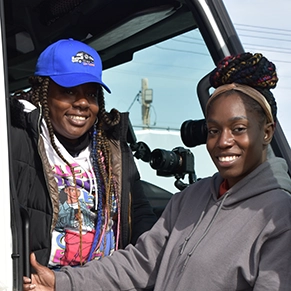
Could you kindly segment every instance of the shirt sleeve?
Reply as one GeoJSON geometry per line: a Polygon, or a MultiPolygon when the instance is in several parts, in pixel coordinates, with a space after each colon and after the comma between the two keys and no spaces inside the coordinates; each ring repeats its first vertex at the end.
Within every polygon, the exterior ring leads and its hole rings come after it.
{"type": "Polygon", "coordinates": [[[254,291],[289,290],[291,285],[291,253],[290,249],[291,235],[291,230],[287,230],[269,239],[264,243],[260,252],[258,276],[255,282],[254,291]]]}

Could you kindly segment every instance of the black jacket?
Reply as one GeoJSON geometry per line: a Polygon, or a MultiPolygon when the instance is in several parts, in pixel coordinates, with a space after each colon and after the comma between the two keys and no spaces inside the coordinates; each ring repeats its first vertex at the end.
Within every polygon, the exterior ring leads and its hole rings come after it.
{"type": "MultiPolygon", "coordinates": [[[[54,178],[52,173],[48,172],[48,162],[41,141],[39,132],[41,116],[39,108],[29,113],[23,111],[23,106],[17,99],[11,98],[11,129],[10,133],[12,165],[11,190],[16,192],[20,205],[26,209],[29,215],[30,223],[30,250],[35,253],[38,261],[43,265],[47,265],[51,249],[51,233],[56,221],[58,212],[58,198],[56,189],[54,189],[54,178]]],[[[123,248],[130,243],[134,244],[139,236],[150,228],[156,222],[156,217],[144,193],[140,179],[131,151],[126,142],[126,137],[128,126],[128,114],[122,113],[120,122],[110,134],[113,163],[113,171],[117,175],[121,191],[121,232],[119,246],[123,248]]]]}

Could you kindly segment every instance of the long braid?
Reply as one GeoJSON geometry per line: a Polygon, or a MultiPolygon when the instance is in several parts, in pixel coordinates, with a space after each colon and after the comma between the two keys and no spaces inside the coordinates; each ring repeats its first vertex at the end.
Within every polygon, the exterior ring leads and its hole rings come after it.
{"type": "Polygon", "coordinates": [[[93,242],[92,245],[88,259],[89,262],[92,258],[93,253],[99,244],[101,236],[102,223],[103,201],[104,186],[104,182],[101,177],[99,168],[98,159],[100,159],[100,153],[97,153],[97,139],[98,141],[97,132],[97,126],[98,125],[94,124],[92,138],[92,148],[91,153],[94,172],[97,180],[98,200],[97,216],[96,223],[96,229],[93,242]]]}
{"type": "MultiPolygon", "coordinates": [[[[104,216],[106,220],[104,222],[104,231],[109,223],[112,204],[112,196],[117,196],[117,189],[113,179],[112,170],[111,149],[110,151],[109,141],[105,130],[118,124],[120,120],[120,115],[118,111],[113,109],[110,113],[106,112],[103,91],[101,87],[98,91],[98,99],[99,109],[98,118],[99,120],[98,125],[94,125],[92,139],[92,149],[91,153],[94,171],[97,178],[98,186],[98,204],[97,213],[96,232],[89,256],[89,260],[91,260],[94,251],[101,241],[102,237],[101,229],[100,229],[102,217],[100,215],[103,206],[102,199],[105,196],[104,216]]],[[[104,237],[104,250],[106,247],[106,237],[104,237]]]]}
{"type": "Polygon", "coordinates": [[[276,121],[277,109],[275,98],[270,90],[275,88],[278,81],[275,65],[259,53],[254,54],[250,53],[244,53],[234,56],[230,56],[223,59],[217,66],[210,76],[210,82],[212,87],[216,88],[222,85],[227,84],[235,83],[247,85],[259,91],[266,99],[269,104],[270,104],[274,121],[276,121]]]}
{"type": "MultiPolygon", "coordinates": [[[[49,78],[45,77],[32,76],[29,80],[32,85],[32,89],[34,94],[31,95],[31,101],[36,107],[42,106],[44,120],[46,122],[52,146],[58,155],[67,165],[70,169],[73,179],[73,185],[75,188],[77,194],[77,186],[75,173],[74,168],[65,158],[62,154],[59,149],[56,145],[54,136],[54,132],[53,128],[49,114],[48,99],[48,91],[50,80],[49,78]]],[[[83,265],[82,250],[82,217],[80,203],[78,199],[78,220],[79,226],[80,244],[79,248],[80,260],[80,264],[83,265]]]]}
{"type": "MultiPolygon", "coordinates": [[[[107,173],[107,187],[105,187],[106,191],[106,197],[107,213],[110,214],[110,208],[112,204],[112,197],[117,190],[114,181],[112,174],[112,167],[111,152],[108,139],[105,133],[102,129],[103,126],[102,121],[99,126],[100,134],[100,142],[98,142],[98,147],[100,144],[100,151],[104,153],[105,159],[105,170],[109,172],[104,171],[104,179],[107,173]]],[[[99,104],[99,112],[100,120],[104,121],[105,126],[112,127],[116,125],[120,122],[120,115],[117,110],[113,109],[109,113],[105,111],[105,104],[104,99],[103,90],[99,90],[99,94],[98,98],[99,104]]],[[[101,159],[97,160],[101,162],[101,159]]],[[[109,215],[108,218],[109,220],[109,215]]]]}

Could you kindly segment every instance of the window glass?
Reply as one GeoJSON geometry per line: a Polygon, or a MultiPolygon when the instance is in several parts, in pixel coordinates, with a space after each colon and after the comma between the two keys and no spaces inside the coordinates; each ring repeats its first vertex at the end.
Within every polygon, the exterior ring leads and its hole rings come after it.
{"type": "MultiPolygon", "coordinates": [[[[103,76],[104,82],[110,87],[112,94],[105,94],[106,109],[115,108],[122,112],[128,111],[138,142],[145,142],[152,151],[157,148],[170,151],[176,147],[182,147],[187,148],[183,143],[180,137],[180,127],[185,120],[198,120],[204,118],[196,92],[198,81],[214,68],[214,63],[198,30],[196,29],[135,53],[132,61],[104,71],[103,76]],[[144,108],[141,103],[147,104],[144,108]],[[148,90],[143,94],[145,88],[148,90]]],[[[142,179],[175,193],[179,190],[173,185],[176,179],[173,174],[169,177],[158,176],[156,171],[147,163],[139,159],[137,162],[142,179]]],[[[216,170],[206,150],[205,144],[190,148],[194,155],[194,168],[197,178],[202,178],[213,174],[216,170]]],[[[184,183],[190,183],[188,174],[185,174],[184,183]]]]}

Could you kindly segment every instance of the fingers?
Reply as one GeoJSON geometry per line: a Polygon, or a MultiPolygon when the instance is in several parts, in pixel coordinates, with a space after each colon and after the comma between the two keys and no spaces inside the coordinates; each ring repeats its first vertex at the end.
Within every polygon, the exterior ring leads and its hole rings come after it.
{"type": "Polygon", "coordinates": [[[36,257],[34,253],[31,253],[30,256],[30,261],[31,265],[37,273],[40,271],[43,266],[41,265],[37,262],[36,257]]]}
{"type": "Polygon", "coordinates": [[[54,290],[55,282],[55,276],[53,271],[46,267],[38,263],[34,254],[35,253],[31,253],[30,258],[30,262],[36,273],[31,275],[31,278],[23,277],[23,289],[26,290],[54,290]]]}
{"type": "MultiPolygon", "coordinates": [[[[34,290],[36,288],[36,284],[32,284],[32,279],[25,276],[23,278],[23,290],[34,290]]],[[[33,252],[30,256],[30,262],[33,267],[36,268],[38,264],[35,257],[34,253],[33,252]]]]}
{"type": "Polygon", "coordinates": [[[36,254],[32,253],[30,255],[30,261],[32,266],[34,267],[38,265],[38,261],[37,263],[35,255],[36,254]]]}
{"type": "Polygon", "coordinates": [[[36,286],[35,284],[31,284],[31,279],[27,277],[23,277],[23,290],[33,290],[37,287],[36,286]]]}
{"type": "Polygon", "coordinates": [[[23,290],[32,290],[36,289],[36,285],[34,284],[29,284],[26,289],[23,290]]]}
{"type": "Polygon", "coordinates": [[[27,284],[30,283],[31,283],[31,279],[27,277],[24,276],[23,279],[23,283],[27,284]]]}

